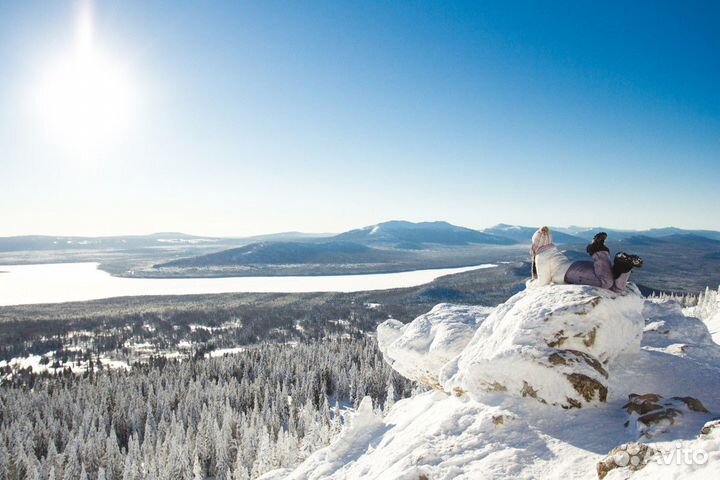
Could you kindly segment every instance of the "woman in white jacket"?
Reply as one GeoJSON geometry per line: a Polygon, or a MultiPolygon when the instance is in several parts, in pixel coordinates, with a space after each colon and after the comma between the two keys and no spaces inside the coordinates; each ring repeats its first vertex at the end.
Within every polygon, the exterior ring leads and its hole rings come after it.
{"type": "Polygon", "coordinates": [[[548,227],[544,226],[537,230],[533,236],[531,249],[532,261],[532,278],[528,285],[530,287],[542,286],[552,284],[578,284],[589,285],[609,289],[619,293],[623,291],[628,281],[632,267],[642,267],[642,259],[638,256],[620,252],[615,256],[614,265],[610,262],[609,249],[603,244],[608,235],[604,232],[597,233],[587,248],[588,254],[592,257],[592,261],[577,261],[573,262],[553,244],[552,235],[548,227]]]}

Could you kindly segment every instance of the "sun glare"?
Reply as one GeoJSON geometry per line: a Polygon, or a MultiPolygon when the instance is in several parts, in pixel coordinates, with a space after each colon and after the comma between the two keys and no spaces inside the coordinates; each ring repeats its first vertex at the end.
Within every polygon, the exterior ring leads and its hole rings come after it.
{"type": "Polygon", "coordinates": [[[129,126],[135,98],[132,83],[126,70],[103,51],[94,41],[92,18],[89,8],[84,8],[78,18],[74,48],[49,64],[42,73],[35,92],[35,104],[37,117],[53,141],[71,149],[76,153],[90,153],[119,139],[129,126]]]}

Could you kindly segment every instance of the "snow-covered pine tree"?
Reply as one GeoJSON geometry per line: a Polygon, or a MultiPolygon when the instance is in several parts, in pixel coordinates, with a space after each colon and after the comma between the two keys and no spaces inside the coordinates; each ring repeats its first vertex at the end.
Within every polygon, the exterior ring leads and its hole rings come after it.
{"type": "Polygon", "coordinates": [[[80,477],[82,468],[77,452],[77,446],[75,441],[70,441],[64,455],[65,460],[63,468],[63,480],[76,480],[80,477]]]}
{"type": "MultiPolygon", "coordinates": [[[[117,438],[115,433],[115,429],[111,427],[105,442],[105,450],[103,458],[101,462],[105,469],[107,480],[121,480],[123,471],[123,458],[117,442],[117,438]]],[[[74,479],[78,477],[70,477],[74,479]]]]}
{"type": "Polygon", "coordinates": [[[249,475],[246,467],[244,463],[244,457],[241,450],[237,448],[236,457],[233,466],[233,473],[232,480],[249,480],[249,475]]]}
{"type": "Polygon", "coordinates": [[[201,465],[201,461],[198,456],[195,456],[195,460],[194,461],[192,470],[193,476],[193,480],[203,480],[206,478],[203,470],[204,470],[202,466],[201,465]]]}
{"type": "Polygon", "coordinates": [[[141,480],[142,477],[140,469],[140,465],[141,461],[139,447],[134,433],[130,438],[128,449],[125,459],[122,480],[141,480]]]}
{"type": "Polygon", "coordinates": [[[230,457],[232,444],[231,417],[232,413],[226,409],[223,413],[223,419],[222,426],[217,433],[215,441],[216,460],[215,475],[218,478],[224,478],[226,471],[230,470],[231,461],[230,457]]]}
{"type": "Polygon", "coordinates": [[[384,405],[383,414],[387,415],[393,406],[395,402],[395,390],[393,382],[393,377],[392,372],[388,377],[386,386],[387,394],[384,405]]]}
{"type": "Polygon", "coordinates": [[[9,457],[5,443],[0,436],[0,478],[9,478],[9,457]]]}

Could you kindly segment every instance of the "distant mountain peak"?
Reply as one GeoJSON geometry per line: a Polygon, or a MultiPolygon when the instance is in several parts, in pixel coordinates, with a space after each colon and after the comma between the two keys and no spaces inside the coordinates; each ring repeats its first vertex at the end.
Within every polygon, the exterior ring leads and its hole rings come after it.
{"type": "MultiPolygon", "coordinates": [[[[518,225],[512,225],[501,223],[492,227],[484,229],[482,232],[508,238],[516,243],[525,244],[529,244],[533,235],[538,228],[518,225]]],[[[552,229],[554,242],[558,244],[583,243],[585,240],[579,237],[556,230],[552,229]]]]}
{"type": "Polygon", "coordinates": [[[423,248],[419,245],[428,244],[451,246],[456,245],[484,244],[493,245],[507,245],[517,243],[500,235],[492,234],[454,225],[444,221],[414,222],[399,220],[393,220],[352,230],[336,235],[333,239],[337,240],[382,245],[403,249],[412,248],[423,248]]]}
{"type": "Polygon", "coordinates": [[[502,223],[498,223],[498,224],[492,227],[491,228],[491,229],[504,230],[520,230],[529,228],[533,228],[531,227],[527,227],[518,225],[514,225],[502,223]]]}

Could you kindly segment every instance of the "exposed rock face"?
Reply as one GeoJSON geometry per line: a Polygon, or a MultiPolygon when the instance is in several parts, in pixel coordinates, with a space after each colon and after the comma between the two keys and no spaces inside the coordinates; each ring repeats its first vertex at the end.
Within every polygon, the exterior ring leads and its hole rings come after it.
{"type": "Polygon", "coordinates": [[[665,431],[676,422],[676,418],[688,412],[709,413],[700,400],[692,397],[674,397],[666,399],[656,393],[649,393],[641,395],[630,393],[628,403],[622,407],[627,411],[629,418],[625,423],[626,427],[634,426],[640,438],[648,439],[665,431]]]}
{"type": "Polygon", "coordinates": [[[377,331],[378,345],[386,360],[393,368],[404,376],[434,388],[439,388],[438,373],[443,365],[459,354],[471,339],[479,324],[493,311],[492,307],[439,304],[429,312],[417,318],[409,324],[403,324],[396,320],[388,320],[379,325],[377,331]]]}
{"type": "Polygon", "coordinates": [[[564,285],[524,290],[496,308],[477,330],[471,341],[459,356],[446,364],[438,377],[445,391],[480,395],[490,391],[505,391],[512,394],[533,398],[544,403],[570,408],[606,401],[608,392],[607,385],[612,360],[621,354],[638,352],[645,323],[642,314],[644,300],[635,287],[631,285],[622,296],[603,289],[586,286],[564,285]]]}
{"type": "Polygon", "coordinates": [[[654,449],[642,443],[632,443],[630,444],[624,444],[614,449],[601,461],[597,465],[597,470],[598,478],[601,480],[612,470],[619,468],[626,468],[632,471],[636,471],[645,467],[655,453],[654,449]]]}

